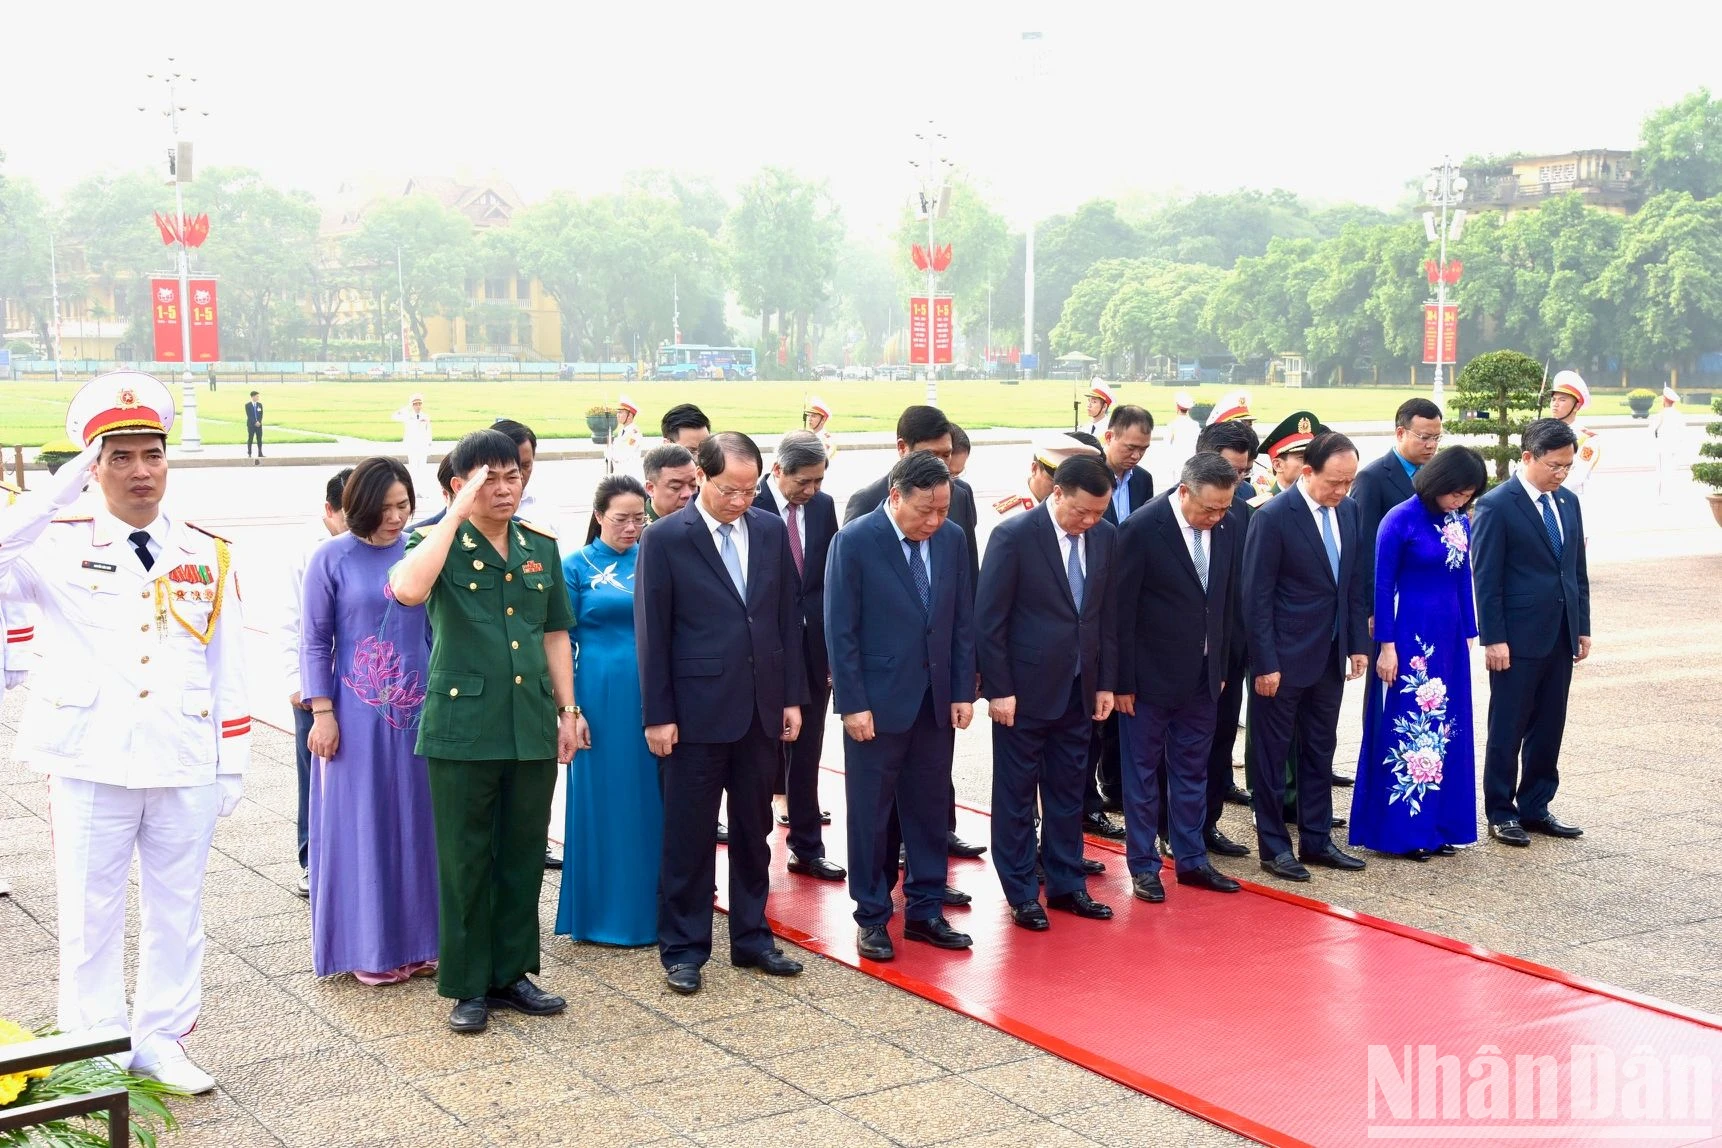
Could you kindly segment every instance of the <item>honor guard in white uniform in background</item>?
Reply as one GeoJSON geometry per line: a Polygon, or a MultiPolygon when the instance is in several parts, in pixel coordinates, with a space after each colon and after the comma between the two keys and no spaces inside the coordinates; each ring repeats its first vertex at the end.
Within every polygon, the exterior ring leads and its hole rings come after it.
{"type": "MultiPolygon", "coordinates": [[[[1210,412],[1205,425],[1211,426],[1230,421],[1239,421],[1253,427],[1255,419],[1250,407],[1250,397],[1247,391],[1239,390],[1223,395],[1210,412]]],[[[1259,456],[1254,463],[1250,482],[1256,497],[1268,494],[1274,486],[1274,475],[1271,469],[1263,464],[1259,456]]]]}
{"type": "Polygon", "coordinates": [[[1085,453],[1101,454],[1097,449],[1073,437],[1072,433],[1049,432],[1037,435],[1033,446],[1032,459],[1024,485],[1019,491],[993,503],[995,512],[1003,519],[1020,511],[1033,510],[1048,498],[1053,488],[1053,473],[1065,459],[1085,453]]]}
{"type": "Polygon", "coordinates": [[[1091,387],[1085,394],[1085,412],[1087,421],[1079,425],[1077,429],[1099,439],[1107,429],[1110,415],[1110,411],[1115,402],[1115,396],[1108,384],[1102,379],[1096,378],[1091,381],[1091,387]]]}
{"type": "Polygon", "coordinates": [[[642,478],[642,438],[637,422],[638,408],[628,396],[622,395],[617,399],[618,425],[612,433],[606,449],[607,473],[629,475],[637,479],[642,478]]]}
{"type": "Polygon", "coordinates": [[[1600,464],[1601,443],[1596,432],[1585,427],[1578,420],[1579,413],[1590,401],[1588,386],[1576,371],[1564,370],[1555,375],[1551,386],[1550,409],[1553,416],[1571,427],[1577,437],[1574,462],[1563,487],[1582,497],[1589,480],[1600,464]]]}
{"type": "Polygon", "coordinates": [[[214,1080],[188,1060],[180,1044],[198,1018],[204,943],[200,902],[215,820],[237,808],[250,750],[239,584],[227,542],[160,511],[168,473],[164,442],[174,416],[171,393],[153,376],[124,371],[94,378],[74,396],[67,417],[67,436],[88,448],[44,485],[0,514],[0,601],[39,608],[37,660],[16,748],[17,760],[49,776],[60,946],[58,1027],[69,1032],[116,1024],[131,1032],[131,1070],[193,1094],[213,1088],[214,1080]],[[128,1024],[125,969],[127,882],[134,855],[139,863],[140,926],[135,987],[128,1024]],[[88,482],[96,487],[86,508],[69,512],[88,482]]]}
{"type": "Polygon", "coordinates": [[[1194,398],[1188,391],[1180,390],[1175,395],[1175,416],[1167,425],[1164,432],[1164,447],[1157,462],[1173,478],[1162,485],[1168,489],[1175,486],[1184,464],[1196,451],[1196,444],[1202,429],[1191,416],[1190,412],[1194,405],[1194,398]]]}
{"type": "MultiPolygon", "coordinates": [[[[4,635],[3,657],[4,661],[4,688],[0,690],[0,698],[7,691],[22,684],[27,674],[26,659],[33,633],[33,625],[26,623],[25,618],[30,612],[25,608],[14,605],[9,608],[0,598],[0,634],[4,635]]],[[[4,504],[10,506],[21,491],[12,484],[0,478],[0,495],[4,495],[4,504]]],[[[0,875],[0,896],[10,895],[10,884],[0,875]]]]}

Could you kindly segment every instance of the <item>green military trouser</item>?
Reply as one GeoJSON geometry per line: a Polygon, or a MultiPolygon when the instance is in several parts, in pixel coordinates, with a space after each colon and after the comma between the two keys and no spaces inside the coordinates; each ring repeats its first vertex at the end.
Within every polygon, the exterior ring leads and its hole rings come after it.
{"type": "Polygon", "coordinates": [[[438,854],[440,947],[437,988],[441,996],[457,999],[481,997],[540,969],[539,901],[543,877],[549,815],[557,776],[554,762],[468,761],[429,757],[428,766],[438,854]]]}

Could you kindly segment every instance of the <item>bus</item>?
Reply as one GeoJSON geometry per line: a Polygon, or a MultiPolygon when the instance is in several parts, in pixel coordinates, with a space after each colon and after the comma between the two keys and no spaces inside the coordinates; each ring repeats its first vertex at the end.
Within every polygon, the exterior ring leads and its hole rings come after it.
{"type": "Polygon", "coordinates": [[[659,379],[706,379],[751,380],[756,378],[755,351],[750,347],[718,346],[687,344],[665,344],[659,348],[653,376],[659,379]]]}

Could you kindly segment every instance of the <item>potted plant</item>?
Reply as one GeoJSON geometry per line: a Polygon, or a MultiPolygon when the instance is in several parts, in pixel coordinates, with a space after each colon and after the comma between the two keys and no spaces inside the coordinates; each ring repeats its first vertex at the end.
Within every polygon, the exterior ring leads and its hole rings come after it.
{"type": "Polygon", "coordinates": [[[602,404],[590,406],[585,412],[585,417],[594,444],[608,444],[612,433],[618,424],[618,417],[615,408],[602,404]]]}
{"type": "MultiPolygon", "coordinates": [[[[65,1101],[119,1087],[127,1090],[132,1137],[145,1148],[156,1148],[158,1131],[175,1129],[176,1123],[165,1101],[185,1094],[151,1079],[136,1076],[122,1070],[106,1057],[92,1057],[0,1076],[0,1113],[58,1101],[65,1101]]],[[[0,1132],[0,1148],[85,1148],[108,1144],[106,1119],[102,1114],[49,1118],[13,1131],[0,1132]]],[[[52,1029],[34,1033],[5,1018],[0,1018],[0,1045],[19,1045],[39,1037],[56,1036],[52,1029]]]]}
{"type": "Polygon", "coordinates": [[[1491,436],[1495,441],[1479,448],[1483,456],[1494,461],[1495,471],[1490,486],[1508,479],[1510,464],[1521,455],[1517,440],[1527,425],[1535,418],[1542,391],[1544,369],[1541,363],[1518,351],[1500,350],[1473,357],[1457,377],[1457,393],[1450,404],[1461,412],[1456,428],[1459,434],[1491,436]]]}
{"type": "Polygon", "coordinates": [[[68,440],[62,439],[48,442],[39,447],[36,461],[43,465],[53,475],[60,467],[74,458],[81,452],[81,448],[68,440]]]}
{"type": "MultiPolygon", "coordinates": [[[[1703,461],[1692,465],[1692,472],[1695,480],[1711,488],[1711,493],[1707,496],[1713,515],[1718,524],[1722,526],[1722,461],[1703,461]]],[[[1712,399],[1711,408],[1718,420],[1706,424],[1707,439],[1700,447],[1699,454],[1707,460],[1722,460],[1722,396],[1712,399]]]]}
{"type": "Polygon", "coordinates": [[[1207,418],[1211,414],[1214,404],[1209,401],[1197,401],[1192,406],[1189,412],[1190,418],[1194,420],[1198,426],[1205,426],[1207,418]]]}
{"type": "Polygon", "coordinates": [[[1645,388],[1635,388],[1627,393],[1627,400],[1632,416],[1637,419],[1647,419],[1653,405],[1658,397],[1657,393],[1645,388]]]}

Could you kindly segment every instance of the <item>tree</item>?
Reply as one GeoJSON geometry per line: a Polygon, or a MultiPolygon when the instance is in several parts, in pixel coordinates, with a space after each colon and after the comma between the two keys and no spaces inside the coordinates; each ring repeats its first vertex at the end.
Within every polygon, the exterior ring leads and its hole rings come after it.
{"type": "Polygon", "coordinates": [[[1641,128],[1642,144],[1638,152],[1644,175],[1657,190],[1686,192],[1695,199],[1704,200],[1722,193],[1722,99],[1713,99],[1707,88],[1701,88],[1674,104],[1656,110],[1646,117],[1641,128]]]}
{"type": "MultiPolygon", "coordinates": [[[[1065,301],[1076,285],[1097,261],[1114,258],[1139,259],[1146,251],[1141,231],[1120,216],[1116,202],[1109,200],[1089,200],[1071,214],[1051,217],[1036,226],[1035,347],[1046,350],[1050,331],[1060,321],[1065,301]]],[[[1005,274],[1004,286],[994,301],[998,324],[1022,329],[1024,297],[1022,292],[1026,262],[1026,242],[1019,239],[1005,274]]]]}
{"type": "MultiPolygon", "coordinates": [[[[947,216],[934,222],[934,241],[938,246],[951,245],[953,252],[950,268],[937,276],[938,291],[952,295],[958,327],[971,334],[985,326],[989,291],[998,291],[1010,259],[1011,238],[1005,219],[988,204],[972,184],[952,183],[947,216]]],[[[897,230],[893,261],[900,270],[905,294],[924,294],[926,273],[914,268],[910,255],[911,244],[927,245],[927,220],[918,218],[912,208],[905,206],[897,230]]]]}
{"type": "Polygon", "coordinates": [[[900,282],[891,252],[885,247],[851,240],[841,248],[833,280],[834,320],[847,331],[838,346],[853,347],[858,362],[873,363],[882,359],[885,342],[890,337],[893,317],[900,319],[907,312],[899,290],[900,282]]]}
{"type": "Polygon", "coordinates": [[[1273,238],[1262,256],[1241,259],[1210,296],[1205,323],[1231,354],[1240,359],[1259,358],[1281,353],[1304,351],[1311,322],[1310,291],[1319,273],[1314,258],[1320,245],[1313,239],[1289,239],[1273,238]]]}
{"type": "Polygon", "coordinates": [[[62,203],[60,236],[66,245],[81,252],[86,271],[109,289],[124,288],[126,303],[117,318],[127,321],[126,340],[136,347],[152,347],[151,306],[147,284],[150,274],[174,269],[177,257],[163,245],[151,218],[154,211],[169,215],[175,210],[172,192],[160,179],[142,170],[114,175],[93,176],[78,182],[68,190],[62,203]]]}
{"type": "Polygon", "coordinates": [[[795,362],[802,360],[810,318],[830,292],[844,229],[840,213],[823,184],[803,180],[783,168],[765,167],[744,186],[728,219],[725,234],[736,293],[744,311],[759,316],[761,350],[768,344],[771,315],[778,314],[780,334],[794,337],[795,362]]]}
{"type": "Polygon", "coordinates": [[[1134,367],[1154,356],[1173,358],[1193,356],[1217,350],[1219,345],[1202,321],[1208,300],[1226,274],[1221,269],[1199,264],[1165,264],[1145,260],[1123,282],[1100,316],[1101,348],[1108,355],[1127,355],[1134,367]]]}
{"type": "Polygon", "coordinates": [[[1233,193],[1200,195],[1164,208],[1144,225],[1147,254],[1172,262],[1201,263],[1224,268],[1232,267],[1239,258],[1264,254],[1273,238],[1309,238],[1319,234],[1308,207],[1293,193],[1278,189],[1268,192],[1241,190],[1233,193]]]}
{"type": "Polygon", "coordinates": [[[1625,362],[1642,366],[1689,363],[1699,354],[1722,345],[1722,197],[1699,202],[1684,191],[1660,192],[1626,222],[1619,246],[1597,285],[1598,296],[1616,309],[1619,325],[1617,348],[1625,362]]]}
{"type": "Polygon", "coordinates": [[[1098,358],[1104,353],[1101,317],[1124,283],[1163,265],[1159,261],[1115,259],[1101,261],[1093,265],[1072,290],[1065,302],[1059,322],[1050,333],[1050,349],[1054,355],[1078,352],[1098,358]]]}
{"type": "Polygon", "coordinates": [[[243,349],[245,359],[264,360],[274,357],[271,349],[296,335],[302,323],[298,302],[311,284],[320,213],[309,193],[284,191],[265,182],[257,172],[241,168],[216,168],[205,171],[187,205],[188,214],[206,210],[213,218],[208,239],[197,251],[200,271],[220,277],[220,317],[224,347],[243,349]]]}
{"type": "Polygon", "coordinates": [[[409,196],[378,200],[363,211],[358,228],[342,245],[345,259],[376,300],[378,317],[390,316],[402,305],[420,357],[428,359],[427,319],[434,315],[453,316],[462,312],[466,303],[466,280],[476,255],[471,221],[429,194],[417,193],[409,196]]]}
{"type": "Polygon", "coordinates": [[[1505,350],[1484,353],[1471,359],[1458,375],[1456,400],[1461,412],[1458,433],[1469,435],[1494,435],[1496,442],[1481,448],[1481,454],[1495,462],[1495,475],[1491,485],[1508,479],[1510,463],[1518,459],[1521,453],[1514,444],[1537,412],[1542,397],[1543,367],[1536,359],[1517,351],[1505,350]]]}
{"type": "Polygon", "coordinates": [[[38,332],[44,349],[51,344],[52,286],[50,275],[49,234],[51,219],[48,202],[32,180],[13,177],[0,184],[0,302],[10,300],[38,332]]]}

